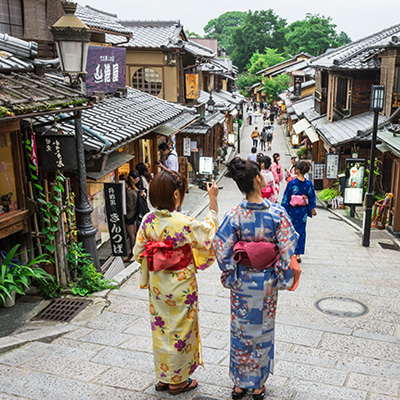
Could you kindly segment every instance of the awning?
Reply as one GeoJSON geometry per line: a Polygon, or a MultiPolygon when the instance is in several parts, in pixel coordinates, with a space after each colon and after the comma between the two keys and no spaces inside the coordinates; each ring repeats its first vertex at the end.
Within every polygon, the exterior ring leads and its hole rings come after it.
{"type": "Polygon", "coordinates": [[[157,134],[169,137],[169,136],[173,135],[176,131],[177,130],[167,125],[162,125],[158,127],[153,131],[153,132],[157,134]]]}
{"type": "Polygon", "coordinates": [[[239,112],[235,109],[229,112],[229,114],[233,117],[235,117],[238,113],[239,112]]]}
{"type": "Polygon", "coordinates": [[[310,127],[305,130],[305,133],[308,137],[312,143],[319,141],[319,139],[318,135],[315,130],[311,125],[310,127]]]}
{"type": "Polygon", "coordinates": [[[106,164],[103,170],[99,172],[86,172],[87,178],[94,180],[98,180],[120,167],[134,158],[134,155],[123,153],[124,152],[115,151],[109,155],[106,164]]]}
{"type": "Polygon", "coordinates": [[[383,143],[378,145],[377,144],[376,148],[383,153],[390,152],[391,150],[390,148],[383,143]]]}
{"type": "Polygon", "coordinates": [[[294,131],[298,134],[304,131],[311,126],[309,122],[305,119],[304,118],[295,124],[293,126],[294,131]]]}

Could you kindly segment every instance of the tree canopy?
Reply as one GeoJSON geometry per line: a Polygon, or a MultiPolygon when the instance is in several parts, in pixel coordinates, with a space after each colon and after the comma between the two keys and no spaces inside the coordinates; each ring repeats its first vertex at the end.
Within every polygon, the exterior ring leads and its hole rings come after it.
{"type": "Polygon", "coordinates": [[[283,52],[285,45],[285,34],[286,20],[281,18],[274,13],[272,9],[259,11],[248,11],[241,26],[233,30],[232,41],[233,50],[230,54],[233,62],[241,71],[245,68],[251,57],[257,50],[262,51],[267,47],[273,48],[283,52]]]}
{"type": "Polygon", "coordinates": [[[241,26],[246,15],[246,12],[234,11],[230,11],[223,14],[217,18],[210,20],[204,28],[204,32],[206,33],[205,38],[211,38],[219,40],[219,46],[224,48],[229,53],[233,50],[232,35],[235,29],[241,26]]]}
{"type": "Polygon", "coordinates": [[[324,53],[328,48],[337,47],[350,42],[351,40],[348,35],[343,32],[339,34],[335,31],[336,26],[332,21],[331,17],[320,16],[319,14],[307,14],[303,20],[296,21],[289,25],[286,30],[285,39],[287,44],[286,48],[288,53],[293,54],[297,54],[303,52],[316,56],[324,53]]]}

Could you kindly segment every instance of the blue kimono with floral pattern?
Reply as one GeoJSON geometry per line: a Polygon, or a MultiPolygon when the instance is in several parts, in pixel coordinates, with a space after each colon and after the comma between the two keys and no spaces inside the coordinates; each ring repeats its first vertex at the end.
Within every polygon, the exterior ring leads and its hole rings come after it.
{"type": "Polygon", "coordinates": [[[297,242],[297,235],[284,209],[280,206],[265,200],[261,204],[253,203],[243,200],[239,205],[227,212],[213,241],[213,245],[218,263],[222,273],[221,280],[223,285],[231,290],[231,340],[230,363],[230,376],[236,386],[242,388],[260,388],[273,370],[275,317],[277,301],[278,289],[290,288],[293,283],[293,275],[289,267],[290,260],[297,242]],[[259,272],[255,267],[244,266],[236,263],[233,258],[235,244],[240,240],[250,242],[271,242],[276,244],[280,254],[280,258],[273,267],[259,272]]]}
{"type": "Polygon", "coordinates": [[[304,254],[305,250],[306,232],[307,217],[312,217],[311,210],[316,207],[316,197],[314,188],[312,182],[306,179],[302,182],[297,178],[288,183],[281,204],[287,211],[296,230],[299,235],[298,243],[294,254],[304,254]],[[306,195],[308,198],[308,205],[294,207],[290,205],[291,197],[293,195],[306,195]]]}

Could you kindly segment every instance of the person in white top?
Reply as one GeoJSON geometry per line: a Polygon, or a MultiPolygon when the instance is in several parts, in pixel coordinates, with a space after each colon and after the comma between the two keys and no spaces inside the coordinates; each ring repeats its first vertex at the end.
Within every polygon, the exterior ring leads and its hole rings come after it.
{"type": "Polygon", "coordinates": [[[251,154],[249,154],[248,159],[248,160],[252,161],[257,162],[257,148],[253,146],[251,149],[251,154]]]}
{"type": "Polygon", "coordinates": [[[163,163],[164,166],[169,169],[169,170],[178,172],[179,171],[179,167],[178,156],[175,150],[171,150],[169,146],[164,142],[158,146],[158,148],[162,156],[166,157],[164,162],[163,163]]]}

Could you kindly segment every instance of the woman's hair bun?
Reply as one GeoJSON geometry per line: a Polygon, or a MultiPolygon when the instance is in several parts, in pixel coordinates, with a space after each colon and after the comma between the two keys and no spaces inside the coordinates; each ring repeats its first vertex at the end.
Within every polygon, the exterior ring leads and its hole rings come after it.
{"type": "Polygon", "coordinates": [[[228,164],[227,162],[227,167],[228,171],[226,175],[226,176],[235,180],[244,178],[245,174],[245,161],[243,160],[239,157],[234,157],[228,164]]]}

